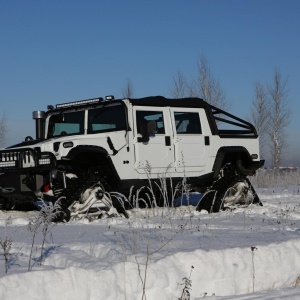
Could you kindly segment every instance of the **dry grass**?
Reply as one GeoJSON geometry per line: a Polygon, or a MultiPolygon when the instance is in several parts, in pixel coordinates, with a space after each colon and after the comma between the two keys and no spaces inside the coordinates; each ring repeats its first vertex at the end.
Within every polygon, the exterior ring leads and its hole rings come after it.
{"type": "Polygon", "coordinates": [[[257,172],[256,176],[250,178],[250,180],[252,184],[255,188],[273,188],[277,187],[286,188],[290,186],[296,187],[300,187],[300,169],[298,168],[283,168],[285,169],[280,169],[279,171],[272,169],[259,169],[257,172]]]}

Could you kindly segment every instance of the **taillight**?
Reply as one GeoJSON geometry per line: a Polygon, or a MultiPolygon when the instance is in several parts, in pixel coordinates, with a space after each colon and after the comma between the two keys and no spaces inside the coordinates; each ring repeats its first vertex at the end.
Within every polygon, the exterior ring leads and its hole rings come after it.
{"type": "Polygon", "coordinates": [[[51,190],[50,184],[45,184],[43,187],[43,192],[49,192],[50,188],[51,190]]]}

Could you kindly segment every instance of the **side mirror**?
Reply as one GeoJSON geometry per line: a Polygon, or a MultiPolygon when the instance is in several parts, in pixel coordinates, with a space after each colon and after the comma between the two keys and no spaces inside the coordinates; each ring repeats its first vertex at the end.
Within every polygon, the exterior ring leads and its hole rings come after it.
{"type": "Polygon", "coordinates": [[[147,121],[142,123],[141,126],[141,136],[142,134],[141,142],[146,143],[149,141],[151,132],[152,133],[155,133],[157,129],[156,121],[152,120],[151,121],[147,121]]]}

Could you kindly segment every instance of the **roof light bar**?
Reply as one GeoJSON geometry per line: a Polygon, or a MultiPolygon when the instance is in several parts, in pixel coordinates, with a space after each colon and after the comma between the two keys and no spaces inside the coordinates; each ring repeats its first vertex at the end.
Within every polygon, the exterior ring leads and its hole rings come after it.
{"type": "Polygon", "coordinates": [[[58,104],[57,103],[56,108],[65,108],[69,107],[82,105],[95,104],[99,103],[103,101],[103,98],[92,98],[94,99],[90,99],[77,101],[66,103],[58,104]]]}

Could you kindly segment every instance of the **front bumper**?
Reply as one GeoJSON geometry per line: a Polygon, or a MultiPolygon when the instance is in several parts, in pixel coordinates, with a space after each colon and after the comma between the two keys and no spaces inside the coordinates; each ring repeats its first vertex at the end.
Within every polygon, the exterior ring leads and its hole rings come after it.
{"type": "Polygon", "coordinates": [[[0,173],[15,173],[20,174],[35,171],[49,170],[55,168],[56,164],[56,159],[53,153],[49,152],[42,152],[35,150],[31,148],[23,148],[21,149],[14,149],[4,150],[0,151],[0,173]]]}
{"type": "Polygon", "coordinates": [[[7,198],[25,198],[33,194],[43,186],[44,182],[44,178],[48,175],[50,171],[56,168],[56,158],[51,152],[43,152],[37,151],[31,148],[22,148],[20,149],[12,149],[0,151],[0,197],[7,198]]]}

